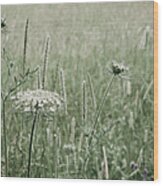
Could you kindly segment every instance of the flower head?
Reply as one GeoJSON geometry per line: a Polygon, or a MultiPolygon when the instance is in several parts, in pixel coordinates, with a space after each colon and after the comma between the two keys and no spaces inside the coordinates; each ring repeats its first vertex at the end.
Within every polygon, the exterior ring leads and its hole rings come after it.
{"type": "Polygon", "coordinates": [[[16,95],[11,97],[11,101],[12,99],[14,101],[15,109],[24,112],[32,112],[36,111],[36,104],[39,111],[44,112],[54,112],[60,108],[62,107],[63,100],[60,96],[60,95],[54,92],[44,90],[40,89],[36,89],[38,90],[33,90],[21,91],[16,94],[16,95]]]}
{"type": "Polygon", "coordinates": [[[126,70],[127,70],[125,66],[114,62],[112,62],[112,71],[114,75],[118,75],[125,71],[126,70]]]}

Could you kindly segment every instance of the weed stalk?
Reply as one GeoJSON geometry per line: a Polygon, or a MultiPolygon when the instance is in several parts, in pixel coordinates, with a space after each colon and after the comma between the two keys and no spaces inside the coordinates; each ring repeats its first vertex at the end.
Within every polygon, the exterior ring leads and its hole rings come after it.
{"type": "Polygon", "coordinates": [[[28,31],[29,20],[27,18],[25,28],[24,40],[24,44],[23,57],[23,77],[25,75],[25,71],[26,61],[27,47],[28,31]]]}
{"type": "Polygon", "coordinates": [[[67,107],[67,97],[66,90],[65,81],[65,77],[63,69],[60,69],[60,80],[61,90],[61,94],[64,100],[64,110],[66,116],[68,114],[67,107]]]}
{"type": "Polygon", "coordinates": [[[98,120],[103,109],[104,105],[105,102],[109,91],[115,75],[113,74],[109,83],[108,82],[108,86],[107,86],[103,96],[100,102],[98,109],[96,113],[94,122],[92,131],[89,138],[88,144],[90,147],[92,142],[93,136],[94,136],[96,131],[96,127],[98,123],[98,120]]]}
{"type": "Polygon", "coordinates": [[[4,142],[4,149],[5,153],[4,151],[5,155],[5,175],[7,178],[8,174],[8,166],[7,151],[7,143],[6,128],[6,119],[5,108],[5,104],[6,106],[4,99],[3,101],[3,108],[2,112],[3,124],[3,128],[4,142]]]}
{"type": "Polygon", "coordinates": [[[86,83],[87,82],[83,81],[82,86],[82,123],[83,125],[86,124],[87,116],[87,94],[86,87],[86,83]]]}
{"type": "Polygon", "coordinates": [[[29,178],[30,177],[31,163],[32,151],[32,147],[33,141],[34,131],[35,127],[38,114],[38,102],[35,107],[36,107],[36,110],[34,115],[33,122],[32,126],[30,139],[29,148],[28,164],[27,173],[27,177],[29,178]]]}
{"type": "Polygon", "coordinates": [[[43,70],[42,81],[42,89],[46,88],[45,87],[45,81],[47,68],[48,58],[49,44],[49,38],[48,36],[46,43],[45,51],[44,58],[43,70]]]}

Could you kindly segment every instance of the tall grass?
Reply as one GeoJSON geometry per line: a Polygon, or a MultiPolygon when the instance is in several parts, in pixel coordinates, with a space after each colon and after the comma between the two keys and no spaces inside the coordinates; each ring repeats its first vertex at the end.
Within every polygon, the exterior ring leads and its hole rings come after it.
{"type": "Polygon", "coordinates": [[[26,70],[26,63],[27,49],[28,35],[29,20],[27,18],[25,26],[24,38],[24,42],[23,57],[23,68],[22,66],[23,72],[23,76],[25,74],[26,70]]]}
{"type": "Polygon", "coordinates": [[[5,109],[6,105],[6,104],[4,100],[2,99],[3,104],[2,105],[2,113],[3,127],[4,142],[4,149],[5,163],[5,175],[8,176],[8,162],[7,147],[7,141],[6,126],[6,107],[5,109]]]}
{"type": "Polygon", "coordinates": [[[38,115],[38,102],[36,105],[36,110],[34,114],[32,126],[30,137],[29,149],[28,162],[27,177],[30,177],[31,164],[32,152],[33,139],[35,127],[38,115]]]}
{"type": "Polygon", "coordinates": [[[67,107],[67,97],[66,88],[65,81],[65,77],[63,69],[60,69],[60,82],[61,90],[61,94],[64,100],[64,110],[66,116],[68,114],[67,107]]]}
{"type": "Polygon", "coordinates": [[[46,42],[45,49],[44,59],[43,64],[42,79],[42,89],[45,89],[45,82],[46,78],[45,80],[46,76],[47,67],[48,63],[47,65],[48,61],[48,57],[49,47],[49,37],[48,37],[46,42]]]}
{"type": "Polygon", "coordinates": [[[86,83],[84,80],[82,83],[82,92],[81,90],[82,94],[82,116],[81,121],[82,119],[82,125],[86,125],[87,115],[87,96],[86,83]]]}

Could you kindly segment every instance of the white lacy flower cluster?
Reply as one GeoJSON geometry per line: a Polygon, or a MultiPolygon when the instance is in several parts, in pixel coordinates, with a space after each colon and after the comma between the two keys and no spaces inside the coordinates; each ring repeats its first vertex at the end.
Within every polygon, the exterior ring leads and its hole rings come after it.
{"type": "Polygon", "coordinates": [[[36,107],[42,112],[54,112],[60,108],[61,108],[63,104],[63,100],[60,96],[60,95],[54,92],[44,90],[40,89],[36,89],[38,90],[33,90],[21,91],[16,94],[16,95],[11,97],[11,101],[12,99],[14,101],[15,109],[18,110],[25,112],[32,112],[36,111],[36,107]]]}

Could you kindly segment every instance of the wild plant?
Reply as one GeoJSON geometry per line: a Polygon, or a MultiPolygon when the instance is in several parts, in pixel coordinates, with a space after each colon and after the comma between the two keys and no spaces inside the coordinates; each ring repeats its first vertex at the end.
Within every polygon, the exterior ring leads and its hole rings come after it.
{"type": "Polygon", "coordinates": [[[1,93],[2,105],[2,115],[3,127],[4,143],[5,159],[5,173],[7,177],[8,173],[8,165],[7,161],[8,163],[7,147],[7,141],[6,124],[6,103],[11,96],[16,92],[18,88],[24,85],[29,79],[29,78],[33,78],[33,76],[37,70],[38,69],[33,69],[35,70],[31,71],[28,69],[26,73],[25,72],[24,76],[20,74],[18,77],[14,76],[14,85],[4,92],[1,93]]]}
{"type": "Polygon", "coordinates": [[[67,107],[67,97],[66,88],[65,81],[65,77],[63,69],[60,69],[60,87],[61,91],[60,95],[63,97],[64,101],[64,110],[66,116],[68,114],[67,107]]]}
{"type": "Polygon", "coordinates": [[[15,96],[12,96],[11,98],[14,103],[16,111],[17,110],[20,112],[26,112],[33,113],[33,120],[32,127],[30,135],[29,150],[28,160],[27,177],[30,177],[31,164],[32,152],[33,139],[35,127],[37,119],[39,112],[46,113],[50,114],[48,113],[52,112],[53,113],[60,109],[61,108],[63,101],[57,93],[38,89],[39,90],[29,91],[18,92],[15,96]]]}
{"type": "Polygon", "coordinates": [[[46,81],[45,77],[46,79],[46,74],[48,62],[48,58],[49,46],[49,42],[50,40],[48,36],[46,43],[44,57],[43,65],[42,80],[42,89],[45,89],[45,79],[46,81]]]}
{"type": "Polygon", "coordinates": [[[29,20],[27,19],[26,21],[24,35],[24,42],[23,57],[23,69],[22,67],[23,71],[23,76],[25,74],[26,70],[26,64],[27,50],[28,35],[29,20]]]}
{"type": "Polygon", "coordinates": [[[92,81],[91,75],[89,73],[88,74],[87,73],[88,79],[90,90],[92,103],[94,110],[95,112],[97,107],[96,99],[95,92],[92,81]]]}
{"type": "MultiPolygon", "coordinates": [[[[125,71],[125,67],[123,65],[116,63],[112,63],[112,75],[110,80],[104,92],[104,94],[101,99],[99,105],[96,110],[92,128],[90,133],[88,137],[88,148],[89,148],[88,152],[85,157],[85,165],[84,163],[85,170],[88,162],[88,161],[90,153],[90,150],[92,146],[92,141],[96,133],[96,129],[99,123],[99,119],[104,107],[104,105],[108,96],[109,91],[111,88],[111,86],[115,77],[120,75],[125,71]]],[[[108,176],[108,172],[106,176],[107,178],[108,176]]],[[[106,161],[105,162],[106,164],[106,161]]]]}
{"type": "Polygon", "coordinates": [[[121,64],[112,63],[112,76],[104,92],[104,93],[103,97],[102,97],[98,107],[97,108],[94,121],[92,131],[89,137],[89,146],[91,146],[92,140],[95,134],[97,125],[98,125],[98,121],[101,113],[102,113],[105,101],[106,101],[107,97],[108,94],[112,84],[115,77],[118,76],[124,72],[125,70],[124,66],[120,65],[121,64]]]}
{"type": "Polygon", "coordinates": [[[83,127],[86,123],[87,117],[87,94],[86,85],[86,81],[83,81],[82,86],[82,115],[81,119],[83,127]]]}

